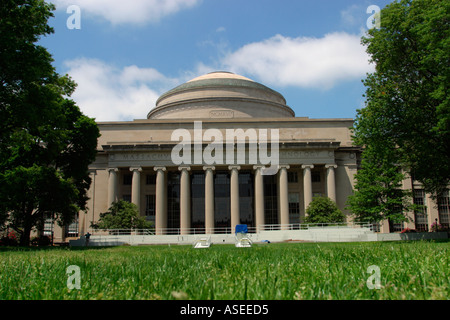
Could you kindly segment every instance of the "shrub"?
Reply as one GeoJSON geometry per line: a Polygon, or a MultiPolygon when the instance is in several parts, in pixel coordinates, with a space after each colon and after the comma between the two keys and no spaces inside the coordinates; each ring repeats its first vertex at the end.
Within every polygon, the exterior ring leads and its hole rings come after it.
{"type": "Polygon", "coordinates": [[[0,245],[5,246],[17,246],[19,242],[18,241],[17,235],[15,231],[10,231],[0,239],[0,245]]]}
{"type": "Polygon", "coordinates": [[[35,238],[31,240],[31,244],[35,246],[49,246],[51,243],[51,238],[48,236],[46,236],[42,235],[44,236],[35,237],[35,238]]]}
{"type": "Polygon", "coordinates": [[[414,229],[407,228],[403,229],[400,233],[414,233],[418,232],[414,229]]]}
{"type": "Polygon", "coordinates": [[[114,202],[109,209],[109,211],[100,214],[100,219],[98,223],[91,225],[96,229],[146,229],[151,227],[153,225],[151,223],[146,221],[144,217],[139,216],[139,213],[136,205],[126,201],[120,200],[121,201],[114,202]]]}
{"type": "Polygon", "coordinates": [[[342,212],[332,200],[327,197],[315,197],[312,201],[308,207],[306,211],[307,215],[305,219],[305,223],[337,223],[345,221],[345,216],[342,212]]]}
{"type": "Polygon", "coordinates": [[[437,223],[437,221],[432,223],[430,228],[431,232],[436,232],[445,231],[445,229],[441,224],[437,223]]]}

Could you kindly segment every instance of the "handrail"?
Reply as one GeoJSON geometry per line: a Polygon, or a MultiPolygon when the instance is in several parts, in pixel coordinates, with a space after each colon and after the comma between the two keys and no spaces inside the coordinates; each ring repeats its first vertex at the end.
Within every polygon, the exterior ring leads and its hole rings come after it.
{"type": "MultiPolygon", "coordinates": [[[[98,236],[107,235],[115,235],[119,236],[132,235],[144,236],[149,235],[193,235],[216,234],[232,234],[232,228],[228,227],[221,227],[217,228],[163,228],[156,230],[155,228],[149,229],[89,229],[88,232],[92,235],[98,236]]],[[[260,231],[295,230],[308,230],[314,228],[346,227],[357,228],[368,228],[373,231],[376,230],[376,223],[343,222],[345,223],[304,223],[282,224],[263,224],[258,227],[248,227],[248,234],[257,233],[260,231]]]]}
{"type": "Polygon", "coordinates": [[[264,224],[259,226],[260,230],[268,231],[279,230],[308,230],[311,228],[321,228],[340,227],[363,228],[369,228],[372,230],[376,225],[375,223],[355,222],[338,222],[334,223],[304,223],[282,224],[264,224]]]}

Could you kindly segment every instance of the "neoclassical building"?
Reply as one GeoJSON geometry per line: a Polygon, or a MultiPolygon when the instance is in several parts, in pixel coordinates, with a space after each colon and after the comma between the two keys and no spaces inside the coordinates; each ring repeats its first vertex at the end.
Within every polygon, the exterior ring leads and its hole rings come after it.
{"type": "MultiPolygon", "coordinates": [[[[97,222],[100,214],[107,211],[111,203],[120,199],[130,201],[138,206],[141,215],[154,222],[156,234],[180,234],[232,232],[237,224],[247,224],[252,231],[268,224],[288,225],[302,222],[309,204],[315,196],[328,196],[350,218],[349,212],[345,209],[347,198],[352,192],[361,152],[361,148],[352,144],[350,129],[354,119],[310,119],[306,117],[297,117],[281,94],[257,82],[229,72],[213,72],[191,80],[163,94],[149,112],[146,119],[141,120],[98,123],[101,135],[98,141],[98,157],[90,167],[92,182],[89,192],[88,213],[81,212],[76,223],[55,234],[55,238],[82,235],[89,230],[92,222],[97,222]]],[[[428,226],[437,218],[448,223],[448,193],[439,211],[431,202],[426,212],[411,213],[417,222],[428,226]]],[[[423,193],[416,191],[417,200],[426,204],[432,200],[423,193]]],[[[404,227],[384,224],[380,231],[387,232],[404,227]]],[[[405,181],[405,187],[412,187],[411,182],[405,181]]],[[[417,227],[411,222],[411,228],[417,227]]]]}

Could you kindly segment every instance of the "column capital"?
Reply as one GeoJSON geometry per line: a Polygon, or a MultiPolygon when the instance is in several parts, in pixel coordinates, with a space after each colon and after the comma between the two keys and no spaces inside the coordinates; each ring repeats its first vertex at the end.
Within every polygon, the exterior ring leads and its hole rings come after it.
{"type": "Polygon", "coordinates": [[[330,169],[328,168],[332,168],[336,169],[338,167],[337,164],[327,164],[326,163],[325,168],[330,169]]]}
{"type": "Polygon", "coordinates": [[[305,164],[300,167],[303,169],[307,169],[305,168],[313,169],[314,167],[314,165],[312,164],[305,164]]]}
{"type": "Polygon", "coordinates": [[[203,166],[203,170],[205,171],[210,170],[215,171],[215,166],[203,166]]]}
{"type": "Polygon", "coordinates": [[[154,171],[159,171],[160,170],[164,172],[165,170],[166,172],[166,167],[154,167],[154,171]]]}
{"type": "Polygon", "coordinates": [[[120,170],[117,168],[107,168],[107,171],[110,172],[117,172],[120,170]]]}
{"type": "Polygon", "coordinates": [[[278,169],[286,169],[286,170],[290,169],[290,165],[278,165],[278,169]]]}
{"type": "Polygon", "coordinates": [[[231,165],[227,168],[230,170],[237,169],[235,170],[240,170],[241,168],[241,166],[237,165],[231,165]]]}
{"type": "Polygon", "coordinates": [[[257,170],[260,169],[260,170],[265,168],[265,166],[263,165],[254,165],[253,168],[253,170],[257,170]]]}
{"type": "Polygon", "coordinates": [[[142,167],[138,166],[140,167],[130,167],[129,170],[133,172],[133,171],[137,171],[141,172],[142,171],[142,167]]]}
{"type": "Polygon", "coordinates": [[[179,166],[178,169],[180,171],[185,171],[183,170],[190,171],[191,169],[191,167],[189,166],[179,166]]]}

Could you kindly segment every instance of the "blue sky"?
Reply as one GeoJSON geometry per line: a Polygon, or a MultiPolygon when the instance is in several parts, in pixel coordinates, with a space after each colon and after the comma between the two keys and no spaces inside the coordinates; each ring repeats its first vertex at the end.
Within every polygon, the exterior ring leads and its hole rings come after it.
{"type": "Polygon", "coordinates": [[[50,22],[56,32],[40,41],[55,58],[54,65],[61,74],[69,73],[79,86],[72,97],[84,113],[101,121],[144,119],[162,93],[197,76],[216,70],[225,70],[240,74],[268,86],[284,95],[288,104],[295,112],[297,117],[324,118],[354,118],[357,109],[364,105],[364,87],[360,81],[374,68],[368,62],[368,57],[360,43],[360,38],[367,30],[367,21],[370,16],[366,9],[372,4],[382,8],[391,1],[379,0],[294,0],[84,0],[47,0],[57,5],[55,16],[50,22]],[[80,29],[69,29],[66,24],[74,12],[66,13],[69,5],[76,5],[80,10],[80,29]]]}

